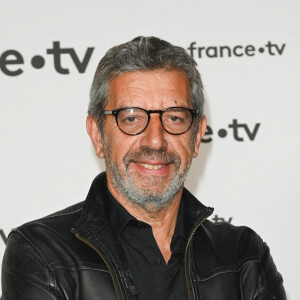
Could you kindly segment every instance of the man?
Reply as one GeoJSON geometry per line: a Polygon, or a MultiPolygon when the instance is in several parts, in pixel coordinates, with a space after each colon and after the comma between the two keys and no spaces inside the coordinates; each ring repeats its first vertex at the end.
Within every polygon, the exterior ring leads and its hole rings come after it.
{"type": "Polygon", "coordinates": [[[250,229],[243,227],[235,227],[229,224],[213,224],[205,219],[212,213],[213,209],[204,206],[183,187],[192,159],[197,156],[201,139],[206,129],[206,119],[203,113],[203,97],[201,80],[194,61],[184,50],[157,38],[138,37],[130,42],[110,49],[99,63],[92,86],[87,122],[87,131],[93,143],[97,157],[105,159],[106,171],[96,177],[85,201],[42,219],[28,223],[13,231],[10,235],[3,263],[2,281],[3,285],[3,299],[165,299],[221,299],[286,299],[281,277],[277,271],[265,243],[250,229]]]}

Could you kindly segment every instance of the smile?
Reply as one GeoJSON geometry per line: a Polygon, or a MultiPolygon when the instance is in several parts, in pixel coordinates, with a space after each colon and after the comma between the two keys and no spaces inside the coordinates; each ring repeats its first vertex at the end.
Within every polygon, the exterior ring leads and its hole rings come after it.
{"type": "Polygon", "coordinates": [[[155,170],[163,168],[165,166],[164,164],[158,165],[153,165],[140,163],[136,163],[139,165],[143,167],[148,169],[155,170]]]}

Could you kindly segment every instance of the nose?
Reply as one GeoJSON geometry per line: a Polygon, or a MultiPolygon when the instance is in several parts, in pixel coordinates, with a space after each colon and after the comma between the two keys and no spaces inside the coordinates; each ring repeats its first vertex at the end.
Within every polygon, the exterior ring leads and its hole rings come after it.
{"type": "Polygon", "coordinates": [[[159,116],[159,114],[152,114],[148,125],[146,129],[141,135],[142,135],[141,140],[141,147],[148,147],[149,149],[158,150],[166,150],[167,146],[167,140],[164,138],[167,133],[164,129],[161,123],[159,116]]]}

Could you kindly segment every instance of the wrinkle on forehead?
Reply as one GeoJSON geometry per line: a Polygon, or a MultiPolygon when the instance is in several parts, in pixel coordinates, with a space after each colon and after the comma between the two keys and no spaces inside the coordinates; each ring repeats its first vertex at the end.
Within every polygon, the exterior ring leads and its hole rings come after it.
{"type": "Polygon", "coordinates": [[[151,109],[160,109],[172,106],[176,106],[193,107],[190,98],[190,89],[186,74],[184,72],[176,70],[163,70],[147,71],[142,71],[128,72],[120,75],[111,80],[110,85],[110,92],[108,104],[106,109],[113,109],[128,106],[136,106],[151,109]]]}

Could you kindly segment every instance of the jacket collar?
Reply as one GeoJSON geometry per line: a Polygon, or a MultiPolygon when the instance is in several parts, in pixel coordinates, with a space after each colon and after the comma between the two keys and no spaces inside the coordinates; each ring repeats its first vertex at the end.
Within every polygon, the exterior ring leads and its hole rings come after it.
{"type": "Polygon", "coordinates": [[[109,199],[107,192],[107,188],[106,173],[104,172],[95,177],[83,206],[82,214],[81,215],[71,230],[77,237],[96,250],[101,255],[114,279],[116,290],[122,295],[121,299],[127,299],[132,296],[134,297],[137,293],[133,283],[125,255],[109,223],[109,220],[106,213],[106,204],[109,199]]]}
{"type": "MultiPolygon", "coordinates": [[[[94,180],[89,191],[86,199],[84,203],[82,214],[76,223],[74,227],[88,235],[94,235],[92,234],[102,235],[105,241],[115,240],[115,234],[111,228],[108,213],[107,215],[109,202],[111,201],[108,189],[107,188],[106,172],[101,172],[94,180]]],[[[197,221],[203,215],[213,211],[213,209],[204,205],[197,199],[186,189],[184,188],[180,206],[183,214],[182,218],[184,225],[184,236],[187,237],[197,221]]]]}
{"type": "MultiPolygon", "coordinates": [[[[83,205],[83,209],[81,215],[73,227],[72,232],[79,235],[90,243],[95,247],[104,253],[109,263],[114,267],[117,275],[127,288],[126,294],[135,295],[136,293],[131,277],[127,261],[124,253],[119,243],[116,235],[110,224],[107,212],[107,206],[110,199],[107,188],[106,172],[102,172],[94,179],[86,199],[83,205]]],[[[184,189],[181,201],[183,216],[182,216],[184,232],[183,233],[185,237],[189,236],[191,231],[199,221],[200,217],[206,216],[212,213],[212,209],[205,206],[196,199],[188,190],[184,189]]]]}

